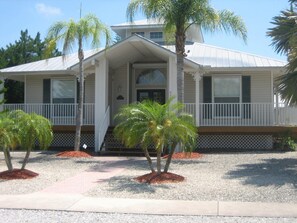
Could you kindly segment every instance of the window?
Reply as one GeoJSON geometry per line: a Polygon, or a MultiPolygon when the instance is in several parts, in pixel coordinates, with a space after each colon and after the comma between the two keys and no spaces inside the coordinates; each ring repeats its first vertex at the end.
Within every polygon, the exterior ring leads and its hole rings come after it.
{"type": "Polygon", "coordinates": [[[241,88],[241,78],[239,77],[214,77],[213,82],[213,101],[215,104],[215,108],[214,110],[215,116],[220,117],[236,117],[240,116],[240,107],[239,102],[240,104],[241,88]]]}
{"type": "Polygon", "coordinates": [[[166,76],[160,71],[162,70],[156,69],[147,69],[149,70],[145,70],[139,74],[137,79],[136,82],[137,85],[166,85],[166,76]]]}
{"type": "Polygon", "coordinates": [[[150,39],[163,39],[163,32],[150,32],[150,39]]]}
{"type": "Polygon", "coordinates": [[[132,32],[132,35],[135,34],[139,35],[143,37],[144,37],[144,34],[146,33],[142,32],[132,32]]]}
{"type": "Polygon", "coordinates": [[[67,80],[55,79],[53,80],[52,81],[52,103],[75,103],[75,98],[76,93],[75,88],[75,80],[67,80]]]}

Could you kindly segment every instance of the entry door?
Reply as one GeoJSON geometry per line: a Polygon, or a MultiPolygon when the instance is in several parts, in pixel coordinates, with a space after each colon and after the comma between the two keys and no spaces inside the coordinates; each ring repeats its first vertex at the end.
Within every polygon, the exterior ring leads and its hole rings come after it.
{"type": "Polygon", "coordinates": [[[142,101],[148,99],[155,101],[161,104],[164,104],[165,102],[165,90],[163,89],[147,89],[143,90],[137,90],[137,101],[141,102],[142,101]]]}

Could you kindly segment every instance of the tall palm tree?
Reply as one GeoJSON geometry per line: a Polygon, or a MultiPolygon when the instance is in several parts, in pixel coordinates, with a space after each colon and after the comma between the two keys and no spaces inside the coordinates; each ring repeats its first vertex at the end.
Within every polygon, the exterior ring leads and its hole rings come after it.
{"type": "Polygon", "coordinates": [[[279,77],[278,80],[277,91],[279,92],[282,99],[289,104],[297,104],[297,70],[296,72],[297,64],[297,16],[297,0],[290,0],[291,8],[280,12],[280,15],[274,17],[271,23],[275,26],[267,31],[267,35],[272,38],[272,43],[271,45],[275,47],[275,52],[286,55],[288,58],[288,64],[286,68],[286,74],[279,77]]]}
{"type": "Polygon", "coordinates": [[[175,43],[177,58],[177,89],[178,94],[177,98],[179,102],[183,103],[184,99],[184,64],[185,50],[186,32],[192,24],[200,25],[204,29],[211,32],[218,30],[222,30],[226,32],[230,32],[241,37],[246,41],[247,35],[246,27],[240,17],[236,16],[234,13],[227,10],[217,11],[211,7],[208,0],[131,0],[127,8],[127,18],[132,22],[136,13],[139,11],[143,13],[148,19],[158,19],[164,23],[165,32],[172,32],[174,29],[175,39],[175,43]]]}
{"type": "Polygon", "coordinates": [[[179,103],[171,104],[173,98],[170,98],[167,103],[162,105],[156,102],[150,101],[150,100],[139,103],[135,103],[121,107],[120,111],[115,117],[118,124],[115,128],[115,134],[127,147],[134,147],[140,145],[143,150],[151,171],[155,173],[155,169],[148,151],[148,146],[154,146],[157,153],[157,173],[161,173],[161,157],[162,151],[166,148],[171,148],[164,168],[164,172],[168,171],[171,160],[171,158],[178,143],[185,145],[189,148],[192,149],[195,145],[197,134],[197,130],[194,124],[194,121],[192,115],[181,113],[183,105],[179,103]]]}
{"type": "Polygon", "coordinates": [[[84,76],[82,64],[84,59],[83,42],[92,39],[92,46],[95,47],[99,46],[100,40],[101,35],[104,35],[106,42],[108,46],[111,40],[111,35],[109,30],[96,16],[92,14],[88,14],[77,22],[71,19],[69,22],[60,21],[62,22],[57,22],[50,27],[48,33],[47,38],[49,42],[48,46],[49,52],[55,47],[57,42],[63,42],[63,54],[64,56],[70,52],[74,46],[78,46],[79,72],[79,94],[78,107],[76,119],[76,126],[75,143],[74,150],[77,151],[80,149],[81,129],[83,117],[83,106],[84,84],[84,76]]]}

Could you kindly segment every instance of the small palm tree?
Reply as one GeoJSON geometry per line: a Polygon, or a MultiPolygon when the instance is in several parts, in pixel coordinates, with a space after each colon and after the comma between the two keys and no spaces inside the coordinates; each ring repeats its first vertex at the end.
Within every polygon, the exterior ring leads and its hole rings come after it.
{"type": "Polygon", "coordinates": [[[149,19],[157,19],[163,21],[165,30],[168,33],[173,31],[175,35],[175,43],[177,58],[177,78],[178,94],[177,98],[179,102],[183,103],[184,99],[184,62],[185,50],[186,32],[191,25],[196,24],[208,31],[213,32],[217,30],[222,30],[230,33],[230,31],[246,40],[247,36],[246,28],[240,17],[236,16],[234,13],[227,10],[217,11],[211,7],[208,0],[174,0],[176,1],[168,0],[131,0],[127,8],[127,16],[132,22],[137,12],[141,12],[149,19]]]}
{"type": "Polygon", "coordinates": [[[282,11],[279,16],[274,16],[272,23],[274,26],[273,28],[269,29],[267,35],[272,38],[272,44],[275,48],[275,51],[278,53],[287,55],[288,58],[287,73],[283,75],[278,78],[278,83],[277,90],[280,94],[281,98],[286,102],[290,104],[297,104],[297,70],[296,72],[297,64],[297,35],[296,37],[297,29],[297,23],[296,25],[297,17],[297,0],[290,0],[291,5],[290,9],[282,11]]]}
{"type": "Polygon", "coordinates": [[[123,106],[115,117],[118,124],[115,128],[115,135],[128,147],[135,147],[139,145],[143,150],[151,171],[155,173],[155,169],[148,151],[149,146],[153,145],[157,153],[157,172],[161,174],[161,154],[165,148],[170,148],[170,152],[164,167],[164,172],[168,171],[172,156],[176,147],[179,143],[190,146],[192,149],[194,146],[195,140],[197,136],[197,130],[194,124],[194,121],[192,115],[181,113],[183,105],[179,103],[172,104],[173,97],[168,102],[162,105],[158,103],[149,100],[138,103],[134,103],[129,105],[123,106]]]}
{"type": "Polygon", "coordinates": [[[1,112],[0,115],[0,146],[3,151],[5,159],[6,164],[9,171],[11,171],[13,170],[13,166],[11,160],[10,152],[10,148],[18,141],[17,134],[17,130],[14,121],[10,118],[8,118],[7,112],[1,112]]]}
{"type": "Polygon", "coordinates": [[[12,170],[13,168],[11,161],[10,148],[14,147],[17,144],[22,148],[26,150],[26,154],[22,164],[22,169],[24,169],[28,161],[31,151],[34,147],[36,142],[40,143],[39,144],[40,148],[44,149],[48,147],[52,141],[53,135],[50,121],[42,116],[38,115],[34,113],[28,114],[20,110],[16,110],[10,112],[4,116],[0,119],[0,127],[1,145],[3,149],[8,170],[12,170]]]}
{"type": "Polygon", "coordinates": [[[111,41],[111,35],[109,30],[96,16],[92,14],[88,14],[77,22],[71,20],[68,22],[57,22],[51,26],[48,32],[47,38],[49,41],[48,48],[48,52],[51,52],[55,47],[58,41],[63,43],[63,54],[64,56],[71,51],[73,46],[78,46],[79,72],[79,98],[77,114],[76,121],[76,126],[75,143],[74,150],[77,151],[80,149],[81,129],[83,118],[83,110],[84,80],[83,67],[82,65],[84,57],[83,46],[83,42],[89,39],[93,40],[92,41],[92,46],[95,47],[99,46],[100,42],[100,38],[102,34],[105,36],[107,46],[111,41]]]}

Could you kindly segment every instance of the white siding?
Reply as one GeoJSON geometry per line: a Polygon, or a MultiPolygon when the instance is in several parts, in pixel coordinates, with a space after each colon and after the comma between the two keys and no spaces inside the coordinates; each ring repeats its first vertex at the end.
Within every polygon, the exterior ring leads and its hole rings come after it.
{"type": "Polygon", "coordinates": [[[192,76],[191,74],[186,74],[185,72],[184,79],[184,102],[187,103],[195,103],[195,81],[192,76]]]}
{"type": "Polygon", "coordinates": [[[94,103],[95,101],[95,76],[96,75],[92,74],[86,78],[85,81],[85,103],[94,103]]]}
{"type": "Polygon", "coordinates": [[[115,70],[114,71],[112,79],[113,79],[112,84],[112,106],[113,104],[112,111],[112,118],[118,111],[121,106],[127,104],[128,102],[127,93],[128,95],[127,82],[127,66],[126,64],[115,70]],[[120,96],[121,96],[125,99],[122,100],[116,99],[120,96]]]}
{"type": "Polygon", "coordinates": [[[43,103],[43,78],[36,76],[27,76],[26,79],[26,103],[43,103]]]}
{"type": "Polygon", "coordinates": [[[252,74],[251,77],[251,102],[254,103],[270,103],[272,102],[272,98],[271,93],[272,95],[271,82],[271,78],[270,73],[266,73],[264,74],[252,74]]]}

